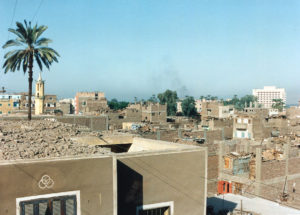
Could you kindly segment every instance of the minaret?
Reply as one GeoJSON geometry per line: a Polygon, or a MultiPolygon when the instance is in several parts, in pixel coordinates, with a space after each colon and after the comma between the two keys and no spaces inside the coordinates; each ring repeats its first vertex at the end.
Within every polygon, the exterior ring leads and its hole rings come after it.
{"type": "Polygon", "coordinates": [[[41,73],[39,73],[39,77],[36,83],[35,100],[35,115],[38,115],[43,114],[44,110],[44,81],[42,80],[41,73]]]}

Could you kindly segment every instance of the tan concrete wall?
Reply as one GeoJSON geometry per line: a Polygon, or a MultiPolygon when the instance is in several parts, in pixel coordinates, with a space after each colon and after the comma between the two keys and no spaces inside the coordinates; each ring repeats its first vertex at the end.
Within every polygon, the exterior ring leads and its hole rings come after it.
{"type": "Polygon", "coordinates": [[[216,155],[209,155],[208,158],[208,174],[207,179],[208,177],[207,186],[207,190],[208,196],[211,196],[217,193],[217,189],[218,173],[218,164],[219,166],[218,160],[218,156],[216,155]]]}
{"type": "Polygon", "coordinates": [[[118,156],[118,160],[120,161],[122,166],[126,166],[133,171],[131,175],[138,175],[131,183],[126,182],[126,178],[123,178],[121,182],[125,183],[130,188],[125,195],[118,199],[118,205],[122,201],[128,200],[126,201],[128,202],[119,208],[119,215],[128,215],[133,213],[129,213],[124,209],[131,205],[134,209],[135,204],[150,204],[164,202],[174,201],[174,215],[180,215],[184,214],[193,215],[200,215],[204,213],[206,202],[206,183],[205,179],[206,163],[205,151],[197,151],[193,152],[186,152],[156,155],[129,157],[123,156],[125,157],[118,156]]]}
{"type": "Polygon", "coordinates": [[[82,214],[113,214],[113,174],[112,167],[113,163],[112,158],[108,157],[103,158],[86,159],[70,160],[66,160],[45,162],[26,163],[3,165],[0,164],[0,215],[16,215],[16,198],[54,193],[80,190],[81,208],[82,214]],[[38,183],[41,177],[46,174],[53,178],[54,184],[53,188],[43,190],[39,188],[38,183]]]}
{"type": "Polygon", "coordinates": [[[296,174],[300,173],[300,157],[295,157],[297,158],[290,158],[288,162],[290,163],[288,163],[289,165],[289,174],[296,174]]]}
{"type": "Polygon", "coordinates": [[[60,122],[66,123],[75,124],[86,126],[93,130],[101,131],[106,130],[106,120],[107,120],[105,116],[83,116],[65,116],[61,117],[57,117],[56,119],[60,122]]]}

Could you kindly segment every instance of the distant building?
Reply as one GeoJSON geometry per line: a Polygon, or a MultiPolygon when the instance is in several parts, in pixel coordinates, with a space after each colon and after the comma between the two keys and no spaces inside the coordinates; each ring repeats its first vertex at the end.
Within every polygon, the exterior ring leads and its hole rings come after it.
{"type": "Polygon", "coordinates": [[[36,83],[35,100],[35,115],[40,115],[44,113],[44,98],[45,100],[44,91],[44,82],[41,77],[41,74],[39,74],[39,77],[36,83]]]}
{"type": "MultiPolygon", "coordinates": [[[[197,113],[201,113],[202,109],[202,105],[203,101],[199,99],[195,100],[195,107],[197,111],[197,113]]],[[[182,106],[182,101],[177,101],[177,113],[182,113],[182,108],[181,104],[182,106]]]]}
{"type": "Polygon", "coordinates": [[[62,111],[64,115],[65,114],[72,114],[74,109],[73,105],[74,101],[74,99],[61,99],[63,100],[59,100],[58,105],[58,109],[62,111]]]}
{"type": "Polygon", "coordinates": [[[78,92],[75,97],[75,114],[91,114],[100,113],[107,110],[108,108],[107,101],[103,92],[78,92]]]}
{"type": "Polygon", "coordinates": [[[195,100],[195,107],[198,113],[201,113],[202,109],[202,100],[201,100],[197,99],[199,100],[195,100]]]}
{"type": "Polygon", "coordinates": [[[253,138],[253,125],[254,121],[253,116],[251,116],[247,114],[238,114],[235,118],[233,122],[233,138],[238,138],[249,139],[253,138]]]}
{"type": "Polygon", "coordinates": [[[140,117],[140,121],[142,121],[154,123],[159,123],[166,122],[167,118],[167,105],[163,105],[158,103],[148,103],[146,104],[132,104],[126,108],[125,113],[125,117],[135,115],[136,117],[140,117]]]}
{"type": "Polygon", "coordinates": [[[45,95],[44,84],[44,80],[42,80],[41,74],[40,72],[39,77],[36,83],[35,99],[35,106],[34,104],[35,110],[35,115],[39,115],[47,113],[54,113],[54,111],[56,108],[56,102],[57,98],[56,95],[45,95]]]}
{"type": "Polygon", "coordinates": [[[234,110],[233,106],[224,106],[224,104],[220,102],[214,101],[210,102],[202,102],[201,107],[201,116],[203,119],[210,118],[227,118],[233,115],[234,111],[234,110]]]}
{"type": "Polygon", "coordinates": [[[2,93],[4,94],[0,94],[0,115],[5,114],[12,114],[14,111],[19,109],[20,107],[20,102],[22,95],[18,94],[6,94],[2,93]]]}
{"type": "Polygon", "coordinates": [[[177,101],[177,113],[182,113],[182,101],[177,101]]]}
{"type": "Polygon", "coordinates": [[[262,89],[253,89],[253,96],[257,97],[258,101],[258,103],[262,105],[264,108],[268,108],[271,109],[273,104],[274,104],[274,99],[282,99],[282,100],[285,106],[286,102],[286,93],[284,88],[277,88],[274,86],[264,86],[264,88],[262,89]]]}

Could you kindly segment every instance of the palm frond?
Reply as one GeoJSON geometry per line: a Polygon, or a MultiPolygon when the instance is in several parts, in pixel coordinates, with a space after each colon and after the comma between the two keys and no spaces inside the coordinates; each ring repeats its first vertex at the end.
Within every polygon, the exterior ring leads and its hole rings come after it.
{"type": "Polygon", "coordinates": [[[26,42],[24,41],[26,41],[24,37],[21,33],[14,29],[10,28],[9,27],[8,31],[16,35],[17,36],[17,40],[21,42],[22,41],[26,42]]]}
{"type": "Polygon", "coordinates": [[[10,40],[6,42],[2,47],[2,48],[6,48],[12,46],[20,46],[24,45],[20,42],[16,40],[10,40]]]}
{"type": "Polygon", "coordinates": [[[25,39],[28,37],[27,32],[22,23],[18,22],[16,22],[17,27],[16,31],[20,33],[23,37],[25,39]]]}
{"type": "Polygon", "coordinates": [[[48,45],[52,40],[45,38],[39,38],[42,34],[47,28],[47,26],[40,26],[34,25],[32,28],[31,22],[27,22],[25,19],[24,24],[16,21],[17,28],[8,30],[13,33],[18,37],[14,40],[10,40],[6,42],[3,46],[3,48],[6,48],[14,46],[24,46],[24,49],[13,50],[6,53],[4,57],[5,61],[3,65],[6,74],[9,71],[15,72],[16,70],[20,70],[21,66],[25,74],[30,63],[29,59],[33,57],[37,64],[40,70],[42,70],[44,66],[49,69],[51,64],[58,61],[59,54],[53,49],[48,47],[48,45]]]}
{"type": "Polygon", "coordinates": [[[49,42],[50,43],[53,41],[50,39],[46,38],[42,38],[38,40],[37,40],[35,44],[37,46],[47,46],[49,42]]]}
{"type": "Polygon", "coordinates": [[[42,63],[43,62],[41,62],[39,53],[35,53],[35,58],[38,65],[41,71],[42,71],[42,66],[43,68],[42,63]]]}
{"type": "Polygon", "coordinates": [[[35,37],[35,41],[37,41],[41,35],[45,30],[47,30],[48,27],[43,25],[39,26],[36,30],[35,37]]]}

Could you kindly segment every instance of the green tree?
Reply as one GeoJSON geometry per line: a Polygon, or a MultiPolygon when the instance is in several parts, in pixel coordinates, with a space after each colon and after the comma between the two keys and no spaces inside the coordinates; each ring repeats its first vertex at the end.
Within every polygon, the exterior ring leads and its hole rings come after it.
{"type": "Polygon", "coordinates": [[[251,95],[246,95],[240,98],[239,99],[237,95],[234,95],[234,97],[232,99],[228,101],[223,101],[224,105],[233,105],[235,109],[239,110],[243,110],[241,109],[245,108],[245,103],[249,108],[251,101],[253,105],[256,100],[257,102],[257,98],[255,96],[251,95]]]}
{"type": "Polygon", "coordinates": [[[277,109],[281,112],[284,108],[284,103],[282,99],[273,99],[274,104],[273,102],[272,107],[272,108],[277,109]]]}
{"type": "Polygon", "coordinates": [[[148,102],[157,103],[158,101],[158,100],[155,94],[154,94],[147,100],[148,102]]]}
{"type": "Polygon", "coordinates": [[[2,46],[5,48],[19,46],[22,48],[9,51],[4,56],[5,61],[3,65],[5,69],[4,73],[7,73],[9,71],[14,72],[22,67],[24,73],[28,72],[28,80],[29,84],[28,97],[28,120],[31,120],[31,102],[32,92],[33,70],[34,59],[42,72],[43,65],[50,69],[50,65],[54,62],[58,62],[57,58],[60,55],[53,49],[48,47],[48,44],[53,41],[47,38],[39,38],[42,34],[48,27],[43,25],[39,26],[35,25],[32,28],[31,22],[27,23],[25,19],[24,26],[21,22],[16,22],[17,29],[8,28],[8,31],[16,35],[16,39],[9,40],[2,46]]]}
{"type": "Polygon", "coordinates": [[[167,104],[167,114],[168,116],[173,115],[175,115],[177,111],[177,103],[176,103],[178,98],[177,93],[176,91],[167,90],[163,93],[161,93],[157,96],[159,100],[160,104],[167,104]]]}
{"type": "Polygon", "coordinates": [[[115,98],[110,101],[108,101],[108,105],[110,109],[114,110],[118,110],[126,108],[128,106],[129,102],[121,101],[120,102],[116,99],[115,98]]]}
{"type": "Polygon", "coordinates": [[[186,97],[182,102],[181,107],[182,105],[182,111],[184,116],[188,116],[189,117],[197,115],[197,111],[195,106],[195,102],[194,98],[190,96],[186,96],[186,97]]]}

